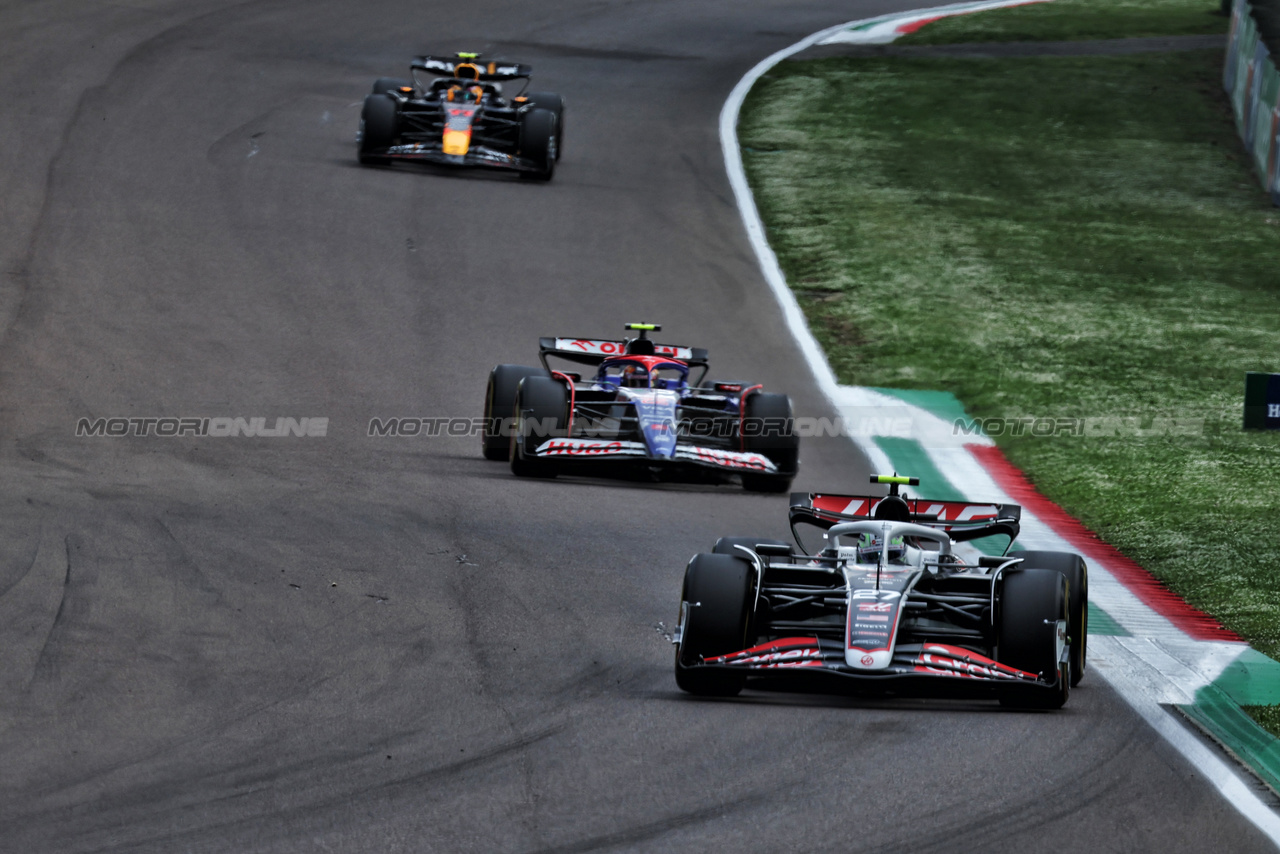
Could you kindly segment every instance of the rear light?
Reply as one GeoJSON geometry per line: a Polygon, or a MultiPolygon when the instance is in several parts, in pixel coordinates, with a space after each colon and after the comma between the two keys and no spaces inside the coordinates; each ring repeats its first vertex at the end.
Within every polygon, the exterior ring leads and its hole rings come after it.
{"type": "Polygon", "coordinates": [[[718,382],[714,384],[714,390],[721,392],[726,392],[737,393],[742,391],[742,385],[737,383],[726,383],[718,382]]]}
{"type": "Polygon", "coordinates": [[[398,87],[398,91],[403,92],[401,93],[409,94],[413,92],[413,87],[409,86],[401,86],[403,87],[398,87]]]}

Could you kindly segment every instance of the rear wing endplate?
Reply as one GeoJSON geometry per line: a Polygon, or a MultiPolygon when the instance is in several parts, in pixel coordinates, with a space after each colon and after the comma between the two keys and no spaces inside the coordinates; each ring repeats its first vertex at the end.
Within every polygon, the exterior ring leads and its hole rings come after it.
{"type": "MultiPolygon", "coordinates": [[[[1000,534],[1016,539],[1020,530],[1021,506],[1014,504],[1002,504],[960,501],[947,501],[922,498],[904,498],[911,515],[911,522],[943,530],[955,541],[960,542],[1000,534]]],[[[885,496],[850,495],[822,493],[791,493],[789,519],[792,527],[801,522],[827,529],[842,522],[874,519],[875,510],[885,496]]]]}

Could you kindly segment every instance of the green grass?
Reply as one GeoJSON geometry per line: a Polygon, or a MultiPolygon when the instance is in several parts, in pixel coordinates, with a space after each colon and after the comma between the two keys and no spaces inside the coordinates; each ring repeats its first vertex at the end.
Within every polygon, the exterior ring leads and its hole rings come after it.
{"type": "Polygon", "coordinates": [[[1218,0],[1054,0],[1050,2],[950,17],[928,24],[916,32],[900,39],[896,44],[939,44],[979,42],[1074,40],[1227,33],[1229,19],[1220,13],[1218,0]]]}
{"type": "Polygon", "coordinates": [[[1245,706],[1241,708],[1256,721],[1268,732],[1273,736],[1280,737],[1280,706],[1270,705],[1272,706],[1245,706]]]}
{"type": "Polygon", "coordinates": [[[1280,650],[1280,434],[1241,431],[1243,372],[1280,370],[1280,217],[1257,188],[1218,84],[1221,51],[1112,57],[979,60],[876,57],[784,62],[758,83],[745,106],[739,129],[747,170],[774,249],[842,383],[953,391],[976,416],[1204,419],[1196,435],[1120,435],[1112,437],[997,438],[1006,453],[1043,492],[1180,593],[1274,657],[1280,650]]]}

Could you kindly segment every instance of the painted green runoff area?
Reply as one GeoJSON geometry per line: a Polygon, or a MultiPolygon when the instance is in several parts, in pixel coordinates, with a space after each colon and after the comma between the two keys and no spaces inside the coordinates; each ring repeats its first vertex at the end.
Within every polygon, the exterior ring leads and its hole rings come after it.
{"type": "Polygon", "coordinates": [[[1220,87],[1220,50],[1124,56],[986,59],[859,57],[783,62],[759,81],[747,101],[738,127],[744,162],[773,248],[841,383],[953,392],[1040,490],[1181,594],[1274,657],[1280,648],[1280,434],[1240,430],[1245,371],[1280,371],[1280,216],[1257,190],[1220,87]],[[1038,436],[1014,420],[1053,428],[1038,436]]]}
{"type": "Polygon", "coordinates": [[[1193,704],[1178,707],[1182,713],[1209,733],[1242,761],[1246,762],[1272,789],[1280,792],[1280,741],[1275,734],[1280,731],[1280,680],[1277,675],[1280,664],[1250,648],[1235,660],[1214,683],[1200,689],[1193,704]]]}
{"type": "Polygon", "coordinates": [[[1215,34],[1228,32],[1228,18],[1222,14],[1217,0],[1054,0],[1050,2],[994,10],[942,19],[898,40],[896,44],[932,44],[1023,41],[1058,41],[1215,34]]]}

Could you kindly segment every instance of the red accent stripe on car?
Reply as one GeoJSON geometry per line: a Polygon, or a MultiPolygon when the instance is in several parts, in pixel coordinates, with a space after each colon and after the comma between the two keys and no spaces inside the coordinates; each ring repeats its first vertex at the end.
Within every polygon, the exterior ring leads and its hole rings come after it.
{"type": "Polygon", "coordinates": [[[556,371],[551,371],[552,375],[562,381],[567,385],[569,392],[569,413],[566,437],[572,437],[572,432],[573,420],[575,409],[575,386],[571,377],[562,372],[556,371]]]}
{"type": "Polygon", "coordinates": [[[1166,618],[1193,639],[1209,641],[1242,641],[1237,634],[1221,625],[1215,618],[1189,605],[1146,570],[1111,546],[1056,504],[1041,495],[1018,468],[1009,462],[998,447],[972,444],[964,446],[1008,496],[1047,525],[1088,559],[1105,565],[1112,575],[1145,604],[1166,618]]]}

